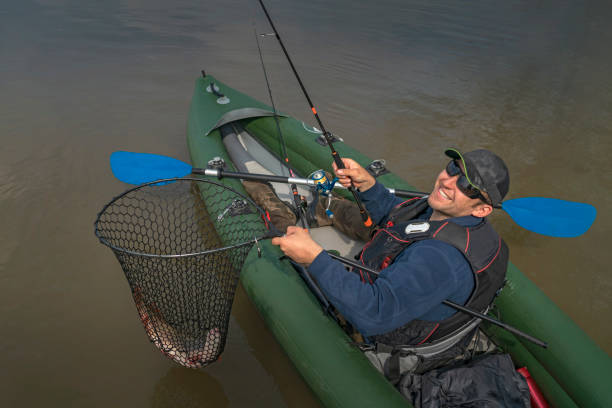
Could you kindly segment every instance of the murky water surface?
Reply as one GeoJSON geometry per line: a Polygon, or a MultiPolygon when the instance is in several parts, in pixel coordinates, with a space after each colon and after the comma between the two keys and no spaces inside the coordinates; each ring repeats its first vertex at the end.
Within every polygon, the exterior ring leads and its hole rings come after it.
{"type": "MultiPolygon", "coordinates": [[[[160,153],[186,160],[185,124],[195,78],[202,68],[254,97],[268,101],[254,35],[270,31],[256,1],[131,1],[10,0],[0,3],[0,219],[0,366],[0,400],[3,406],[293,406],[318,405],[241,290],[237,296],[228,344],[222,361],[200,372],[180,368],[162,357],[147,341],[120,269],[110,251],[98,244],[93,234],[93,219],[103,204],[126,187],[112,177],[108,164],[109,153],[119,149],[160,153]]],[[[511,259],[606,351],[612,354],[612,328],[607,322],[612,310],[612,281],[605,232],[612,228],[612,166],[608,157],[612,150],[612,27],[612,8],[607,1],[455,1],[383,0],[375,2],[268,0],[268,6],[327,127],[373,157],[386,159],[391,169],[402,174],[421,189],[428,189],[445,162],[442,149],[452,145],[467,149],[488,147],[504,157],[512,173],[510,197],[543,196],[594,203],[600,212],[593,228],[579,239],[556,239],[528,233],[502,214],[494,220],[511,247],[511,259]]],[[[267,37],[262,45],[276,103],[279,109],[314,123],[274,37],[267,37]]]]}

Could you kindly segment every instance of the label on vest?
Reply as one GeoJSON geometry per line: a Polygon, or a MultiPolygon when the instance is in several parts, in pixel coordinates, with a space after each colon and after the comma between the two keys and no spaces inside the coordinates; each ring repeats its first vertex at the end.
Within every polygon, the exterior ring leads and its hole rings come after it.
{"type": "Polygon", "coordinates": [[[419,222],[415,223],[411,223],[406,226],[405,231],[406,234],[419,233],[425,232],[429,230],[430,226],[431,225],[427,222],[419,222]]]}

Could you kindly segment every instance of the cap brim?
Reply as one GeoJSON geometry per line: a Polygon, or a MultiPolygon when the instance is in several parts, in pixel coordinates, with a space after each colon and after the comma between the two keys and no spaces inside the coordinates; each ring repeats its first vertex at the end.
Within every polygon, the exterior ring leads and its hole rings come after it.
{"type": "Polygon", "coordinates": [[[465,175],[468,182],[474,187],[482,191],[486,191],[484,188],[480,187],[470,179],[469,173],[475,174],[472,172],[475,172],[478,179],[482,179],[478,173],[477,169],[473,165],[468,166],[468,161],[467,163],[460,151],[454,148],[449,148],[445,150],[445,154],[449,157],[456,160],[461,160],[463,167],[465,170],[465,175]]]}
{"type": "Polygon", "coordinates": [[[454,148],[449,148],[445,150],[445,154],[449,157],[453,158],[454,159],[459,159],[463,161],[464,161],[462,154],[456,149],[454,148]]]}
{"type": "Polygon", "coordinates": [[[470,178],[469,174],[468,173],[472,171],[472,166],[468,167],[467,163],[460,151],[454,148],[449,148],[445,150],[445,154],[449,157],[456,160],[461,160],[461,161],[463,165],[463,169],[465,169],[465,175],[469,183],[476,188],[481,189],[481,188],[474,184],[470,178]]]}

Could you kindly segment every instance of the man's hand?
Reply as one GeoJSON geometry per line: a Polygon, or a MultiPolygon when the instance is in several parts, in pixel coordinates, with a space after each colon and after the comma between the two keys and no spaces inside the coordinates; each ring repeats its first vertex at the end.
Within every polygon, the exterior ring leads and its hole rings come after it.
{"type": "Polygon", "coordinates": [[[274,245],[279,245],[280,249],[289,257],[296,262],[301,264],[310,265],[314,260],[324,249],[312,239],[308,231],[308,230],[295,226],[288,226],[285,236],[273,238],[271,242],[274,245]]]}
{"type": "Polygon", "coordinates": [[[331,163],[334,171],[338,177],[340,183],[345,187],[350,187],[351,183],[356,188],[363,192],[375,185],[376,181],[374,178],[369,172],[356,162],[354,160],[347,158],[341,158],[345,166],[345,169],[338,169],[336,163],[331,163]]]}

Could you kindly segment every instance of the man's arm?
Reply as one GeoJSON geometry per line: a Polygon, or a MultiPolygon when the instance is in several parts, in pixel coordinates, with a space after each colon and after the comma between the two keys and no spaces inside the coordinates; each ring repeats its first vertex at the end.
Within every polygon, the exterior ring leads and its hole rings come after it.
{"type": "Polygon", "coordinates": [[[367,209],[374,223],[379,224],[394,206],[402,202],[403,200],[390,193],[382,184],[377,182],[375,178],[365,169],[359,164],[353,160],[348,158],[342,158],[346,169],[338,169],[334,162],[332,166],[338,178],[338,182],[348,188],[351,184],[359,190],[359,195],[367,209]]]}
{"type": "Polygon", "coordinates": [[[382,271],[377,280],[373,284],[363,283],[357,274],[346,271],[343,265],[329,257],[325,252],[321,252],[310,265],[309,270],[330,302],[364,335],[369,336],[389,332],[417,318],[425,316],[434,320],[440,320],[449,316],[455,312],[440,304],[443,300],[448,299],[464,304],[473,289],[473,279],[470,267],[460,252],[444,243],[429,240],[414,244],[399,255],[394,263],[382,271]]]}
{"type": "Polygon", "coordinates": [[[367,209],[374,223],[380,225],[381,223],[395,206],[405,201],[391,193],[385,188],[383,184],[376,182],[372,187],[365,192],[360,193],[360,197],[367,209]]]}

